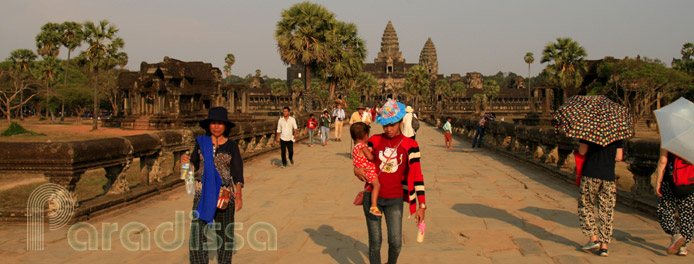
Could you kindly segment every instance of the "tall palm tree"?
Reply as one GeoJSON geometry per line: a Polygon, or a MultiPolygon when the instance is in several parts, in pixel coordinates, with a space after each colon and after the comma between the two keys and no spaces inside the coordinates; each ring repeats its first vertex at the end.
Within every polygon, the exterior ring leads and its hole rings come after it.
{"type": "Polygon", "coordinates": [[[467,88],[464,82],[458,81],[459,82],[454,82],[451,87],[454,94],[460,97],[464,97],[466,96],[467,88]]]}
{"type": "Polygon", "coordinates": [[[42,61],[38,62],[38,68],[37,79],[43,80],[46,88],[46,96],[45,104],[46,116],[50,115],[53,122],[55,115],[54,117],[53,107],[50,106],[51,90],[53,85],[57,79],[58,74],[61,69],[59,60],[54,56],[44,56],[42,61]]]}
{"type": "Polygon", "coordinates": [[[89,69],[92,74],[93,96],[93,125],[92,130],[98,130],[97,121],[99,112],[98,105],[98,93],[97,80],[99,70],[112,68],[116,65],[111,58],[117,56],[119,49],[123,48],[125,42],[115,34],[120,30],[106,20],[101,20],[98,25],[90,21],[84,24],[85,30],[85,40],[88,45],[86,52],[87,58],[89,62],[89,69]]]}
{"type": "Polygon", "coordinates": [[[489,109],[493,108],[492,107],[493,99],[498,96],[500,89],[500,87],[496,81],[492,80],[485,80],[483,84],[483,93],[488,102],[489,109]]]}
{"type": "Polygon", "coordinates": [[[567,90],[573,90],[579,87],[583,79],[581,73],[586,70],[586,64],[584,59],[587,55],[585,49],[576,42],[570,38],[557,38],[557,43],[548,43],[544,49],[541,63],[549,63],[544,71],[549,75],[549,81],[562,90],[560,99],[555,97],[555,104],[560,105],[567,97],[567,90]]]}
{"type": "Polygon", "coordinates": [[[278,51],[283,62],[290,65],[301,64],[304,66],[304,75],[306,76],[304,86],[306,91],[310,89],[311,73],[311,67],[315,67],[319,63],[327,61],[326,35],[329,28],[335,21],[334,14],[321,5],[308,2],[301,2],[293,5],[288,9],[282,11],[281,15],[282,19],[277,24],[274,36],[277,41],[278,51]]]}
{"type": "Polygon", "coordinates": [[[527,52],[524,57],[524,61],[528,64],[528,96],[530,100],[530,108],[531,112],[535,112],[536,111],[535,106],[535,101],[534,97],[531,92],[530,66],[534,61],[534,54],[531,52],[527,52]]]}
{"type": "Polygon", "coordinates": [[[429,92],[430,82],[430,77],[426,69],[420,65],[414,65],[408,72],[404,84],[404,89],[406,93],[410,96],[414,98],[415,102],[415,109],[419,109],[418,104],[419,100],[423,98],[429,92]]]}
{"type": "Polygon", "coordinates": [[[336,87],[338,83],[345,79],[355,79],[362,71],[366,54],[365,43],[358,35],[357,28],[354,23],[347,23],[336,21],[329,32],[328,37],[328,59],[324,68],[324,74],[330,82],[330,95],[329,100],[333,100],[336,87]]]}
{"type": "Polygon", "coordinates": [[[225,61],[224,72],[227,77],[231,74],[231,67],[235,62],[235,58],[234,54],[230,53],[228,54],[227,54],[224,60],[225,61]]]}
{"type": "MultiPolygon", "coordinates": [[[[67,48],[68,52],[67,59],[65,63],[64,87],[67,87],[68,76],[69,70],[69,65],[72,51],[81,45],[84,40],[84,33],[82,29],[82,24],[76,22],[70,21],[64,21],[60,26],[61,39],[61,43],[63,47],[67,48]]],[[[65,114],[64,105],[65,105],[64,100],[61,100],[61,121],[64,117],[64,112],[65,114]]]]}
{"type": "Polygon", "coordinates": [[[59,52],[59,49],[61,45],[60,24],[54,23],[48,23],[44,24],[41,28],[41,32],[35,37],[37,49],[37,53],[42,56],[58,56],[59,52]]]}

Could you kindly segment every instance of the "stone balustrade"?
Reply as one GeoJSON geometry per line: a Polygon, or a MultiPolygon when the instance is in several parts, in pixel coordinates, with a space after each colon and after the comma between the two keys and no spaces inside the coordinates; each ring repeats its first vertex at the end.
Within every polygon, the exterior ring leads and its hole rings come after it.
{"type": "MultiPolygon", "coordinates": [[[[138,135],[80,141],[48,143],[34,143],[0,142],[0,174],[43,174],[49,182],[57,184],[65,188],[74,196],[77,183],[87,170],[104,169],[107,181],[102,187],[105,194],[84,203],[78,202],[76,216],[88,216],[96,211],[107,209],[123,203],[140,200],[145,196],[152,195],[182,183],[180,176],[180,156],[193,148],[195,143],[195,137],[205,132],[199,128],[191,128],[138,135]],[[138,171],[141,182],[132,191],[126,177],[126,172],[134,169],[138,171]],[[134,159],[139,159],[139,168],[131,168],[134,159]],[[172,164],[172,168],[165,168],[163,164],[172,164]],[[166,161],[172,157],[173,161],[166,161]]],[[[275,142],[277,123],[268,121],[259,122],[240,122],[231,130],[230,137],[237,142],[244,160],[280,147],[275,142]]],[[[0,212],[0,218],[12,221],[10,214],[17,219],[26,215],[14,207],[12,213],[0,212]]],[[[305,126],[299,125],[297,140],[307,138],[307,130],[305,126]]],[[[297,117],[297,124],[306,123],[306,117],[297,117]]]]}
{"type": "MultiPolygon", "coordinates": [[[[578,150],[578,140],[569,137],[562,131],[556,131],[554,127],[548,126],[530,126],[494,121],[489,121],[486,126],[483,143],[485,147],[519,160],[539,166],[553,175],[558,176],[570,182],[575,181],[575,173],[568,173],[561,168],[575,170],[575,167],[569,167],[566,160],[573,159],[573,153],[578,150]]],[[[660,144],[659,139],[649,139],[633,138],[625,141],[624,154],[624,160],[627,164],[635,183],[630,190],[618,190],[618,201],[631,206],[654,214],[657,201],[651,178],[656,168],[659,156],[660,144]]],[[[455,118],[452,122],[453,133],[471,140],[474,135],[478,119],[455,118]]],[[[445,121],[444,117],[423,114],[419,117],[426,122],[441,127],[445,121]]]]}

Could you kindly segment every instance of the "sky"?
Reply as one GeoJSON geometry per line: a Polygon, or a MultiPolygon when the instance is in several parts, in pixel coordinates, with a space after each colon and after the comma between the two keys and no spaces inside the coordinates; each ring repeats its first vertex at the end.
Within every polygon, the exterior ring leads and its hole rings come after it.
{"type": "MultiPolygon", "coordinates": [[[[587,59],[599,59],[609,55],[618,58],[641,56],[660,59],[669,66],[673,58],[679,58],[682,45],[687,42],[694,42],[694,15],[694,1],[688,0],[503,0],[430,0],[426,1],[404,0],[313,0],[335,14],[338,20],[355,23],[361,37],[367,44],[367,63],[372,63],[380,49],[381,38],[388,21],[392,21],[398,36],[402,54],[408,63],[417,63],[425,42],[430,36],[437,50],[440,74],[479,72],[488,76],[501,71],[527,75],[528,65],[522,60],[526,52],[534,52],[535,61],[531,66],[532,76],[546,66],[540,62],[544,46],[560,37],[571,37],[587,50],[587,59]]],[[[243,76],[260,69],[265,76],[286,79],[286,67],[280,59],[273,34],[282,11],[298,1],[282,0],[65,0],[3,0],[0,6],[0,59],[7,58],[12,50],[23,48],[36,50],[35,37],[43,23],[73,21],[79,22],[107,20],[120,29],[119,35],[126,43],[123,50],[129,55],[128,70],[139,70],[141,62],[155,63],[162,61],[165,56],[186,61],[206,61],[222,69],[226,53],[234,53],[237,62],[232,66],[232,74],[243,76]]],[[[63,47],[59,56],[66,59],[67,52],[63,47]]]]}

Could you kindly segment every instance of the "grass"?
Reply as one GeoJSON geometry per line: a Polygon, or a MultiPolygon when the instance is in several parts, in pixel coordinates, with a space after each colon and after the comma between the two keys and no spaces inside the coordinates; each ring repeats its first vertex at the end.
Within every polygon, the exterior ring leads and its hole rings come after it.
{"type": "Polygon", "coordinates": [[[27,130],[18,123],[16,122],[12,122],[8,127],[1,135],[4,136],[8,137],[10,136],[23,134],[27,134],[31,136],[44,136],[46,135],[42,133],[38,133],[27,130]]]}

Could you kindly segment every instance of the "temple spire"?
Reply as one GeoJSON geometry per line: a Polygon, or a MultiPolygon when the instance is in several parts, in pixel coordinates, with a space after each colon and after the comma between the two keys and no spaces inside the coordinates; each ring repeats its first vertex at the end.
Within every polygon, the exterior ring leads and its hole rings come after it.
{"type": "Polygon", "coordinates": [[[438,74],[438,63],[437,58],[436,49],[430,37],[429,37],[424,46],[420,54],[419,63],[421,66],[425,67],[430,75],[434,76],[438,74]]]}
{"type": "Polygon", "coordinates": [[[381,48],[374,62],[379,62],[386,61],[389,59],[392,61],[404,61],[402,54],[399,49],[399,44],[397,34],[393,26],[391,21],[389,21],[385,29],[382,37],[381,48]]]}

